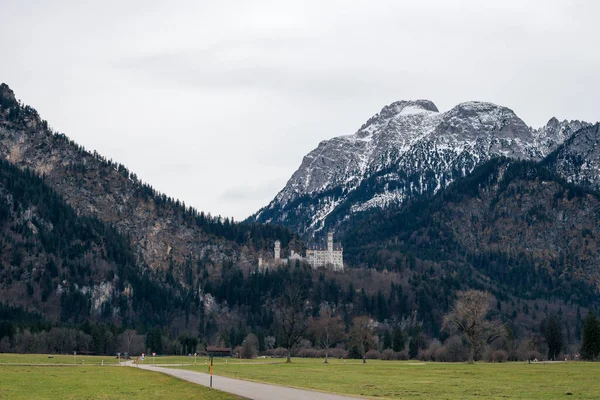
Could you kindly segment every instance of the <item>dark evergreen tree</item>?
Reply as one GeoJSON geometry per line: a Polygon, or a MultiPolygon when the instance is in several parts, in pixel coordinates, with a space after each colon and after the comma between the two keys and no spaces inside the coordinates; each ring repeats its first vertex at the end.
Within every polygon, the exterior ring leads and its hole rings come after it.
{"type": "Polygon", "coordinates": [[[600,322],[597,317],[596,314],[590,311],[584,320],[583,325],[581,355],[584,360],[594,360],[600,355],[600,322]]]}
{"type": "Polygon", "coordinates": [[[146,348],[148,352],[155,352],[158,354],[163,354],[162,338],[162,334],[159,328],[151,328],[146,335],[146,348]]]}
{"type": "Polygon", "coordinates": [[[415,337],[411,337],[409,343],[409,358],[412,359],[416,359],[418,355],[419,349],[419,339],[415,337]]]}
{"type": "Polygon", "coordinates": [[[405,344],[405,339],[404,334],[401,328],[400,327],[396,327],[393,331],[392,347],[395,352],[399,352],[403,350],[404,350],[405,344]]]}
{"type": "Polygon", "coordinates": [[[392,335],[391,335],[389,330],[386,329],[383,336],[383,350],[389,349],[392,348],[392,335]]]}

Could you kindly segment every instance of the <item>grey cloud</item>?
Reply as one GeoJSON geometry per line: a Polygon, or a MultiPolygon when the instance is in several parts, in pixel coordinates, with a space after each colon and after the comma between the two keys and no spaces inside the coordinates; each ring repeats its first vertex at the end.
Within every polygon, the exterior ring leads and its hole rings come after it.
{"type": "Polygon", "coordinates": [[[251,201],[260,199],[269,201],[273,193],[279,191],[281,188],[279,182],[272,181],[268,181],[257,185],[242,185],[235,187],[228,188],[219,195],[219,200],[229,203],[234,203],[242,201],[251,201]]]}
{"type": "Polygon", "coordinates": [[[117,68],[131,71],[136,74],[145,73],[148,79],[160,79],[187,87],[192,86],[200,89],[217,90],[256,90],[294,95],[299,92],[320,96],[341,96],[373,92],[381,88],[381,79],[372,79],[377,74],[373,71],[354,68],[320,67],[299,64],[294,61],[278,65],[267,60],[261,61],[251,59],[227,60],[219,56],[219,51],[204,50],[172,53],[162,53],[123,60],[114,64],[117,68]]]}
{"type": "Polygon", "coordinates": [[[283,186],[306,154],[326,138],[355,132],[370,116],[395,100],[425,98],[432,100],[442,112],[464,100],[492,101],[512,109],[531,126],[541,126],[551,117],[598,121],[600,42],[596,20],[600,12],[600,2],[555,0],[539,1],[505,0],[498,2],[475,0],[337,0],[267,1],[225,0],[216,2],[183,0],[167,2],[134,0],[125,2],[113,0],[97,3],[57,0],[52,2],[0,1],[0,37],[11,39],[0,41],[0,80],[7,82],[24,102],[33,105],[50,124],[86,147],[126,164],[138,176],[162,191],[206,211],[243,218],[265,205],[283,186]]]}

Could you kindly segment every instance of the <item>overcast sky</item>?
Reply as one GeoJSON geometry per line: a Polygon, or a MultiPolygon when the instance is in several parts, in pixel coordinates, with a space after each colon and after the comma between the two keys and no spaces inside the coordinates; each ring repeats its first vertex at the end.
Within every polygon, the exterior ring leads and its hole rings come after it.
{"type": "Polygon", "coordinates": [[[208,212],[243,219],[270,201],[300,164],[303,156],[325,139],[354,132],[372,115],[394,100],[430,98],[443,111],[468,100],[490,101],[511,108],[531,126],[542,126],[551,117],[596,121],[600,118],[600,1],[527,1],[523,0],[467,1],[356,1],[222,1],[57,1],[0,0],[0,80],[10,85],[22,101],[35,107],[52,126],[86,147],[122,163],[155,188],[208,212]]]}

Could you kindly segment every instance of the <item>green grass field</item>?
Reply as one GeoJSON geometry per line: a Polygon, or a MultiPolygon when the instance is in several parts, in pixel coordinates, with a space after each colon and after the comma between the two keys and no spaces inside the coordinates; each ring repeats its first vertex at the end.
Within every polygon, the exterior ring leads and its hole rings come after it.
{"type": "Polygon", "coordinates": [[[16,366],[0,365],[0,399],[9,399],[13,400],[26,399],[134,399],[152,400],[159,399],[230,400],[240,398],[217,391],[210,391],[206,388],[161,374],[128,367],[108,366],[16,366]]]}
{"type": "MultiPolygon", "coordinates": [[[[369,360],[365,366],[358,360],[331,360],[327,366],[321,360],[305,359],[294,359],[292,364],[285,364],[283,359],[264,359],[244,360],[215,358],[215,374],[236,378],[378,399],[535,399],[556,399],[560,398],[591,399],[600,398],[600,363],[586,363],[580,362],[545,364],[512,363],[500,364],[459,364],[369,360]]],[[[237,397],[217,392],[210,392],[204,388],[157,373],[125,367],[99,366],[103,357],[89,356],[78,357],[78,366],[73,366],[73,355],[58,355],[51,359],[46,355],[0,354],[0,399],[127,399],[131,398],[150,399],[190,398],[199,399],[233,399],[237,397]],[[52,364],[64,366],[19,366],[13,364],[52,364]]],[[[193,357],[156,357],[156,364],[172,364],[174,367],[207,372],[206,358],[197,357],[195,366],[193,357]]],[[[114,357],[104,357],[106,364],[117,362],[114,357]]],[[[152,364],[152,357],[145,359],[145,364],[152,364]]]]}
{"type": "MultiPolygon", "coordinates": [[[[235,363],[219,364],[214,367],[215,374],[282,385],[381,399],[508,399],[555,399],[559,398],[600,399],[600,363],[585,363],[581,362],[546,364],[511,363],[497,364],[480,363],[472,365],[456,363],[430,363],[370,360],[365,366],[358,360],[334,360],[328,365],[323,364],[322,360],[294,359],[292,364],[247,364],[235,363]]],[[[204,366],[190,366],[182,368],[206,372],[204,366]]]]}
{"type": "Polygon", "coordinates": [[[105,365],[112,364],[117,364],[118,361],[116,357],[108,356],[84,356],[78,355],[74,357],[73,355],[59,355],[37,354],[22,354],[0,353],[0,364],[75,364],[73,363],[88,365],[100,365],[103,360],[105,365]]]}
{"type": "MultiPolygon", "coordinates": [[[[145,359],[144,363],[150,365],[155,364],[159,365],[174,364],[179,364],[188,365],[196,363],[196,365],[205,365],[209,358],[199,356],[194,359],[194,357],[182,356],[158,356],[153,359],[151,356],[145,359]]],[[[214,364],[226,364],[230,363],[239,364],[246,364],[250,363],[254,364],[267,363],[279,363],[286,360],[282,358],[262,358],[250,359],[224,358],[214,357],[214,364]]]]}

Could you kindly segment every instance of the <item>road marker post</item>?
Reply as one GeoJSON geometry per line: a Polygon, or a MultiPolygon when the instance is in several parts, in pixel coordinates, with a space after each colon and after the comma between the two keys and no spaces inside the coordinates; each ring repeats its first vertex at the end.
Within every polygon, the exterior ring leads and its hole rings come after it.
{"type": "Polygon", "coordinates": [[[213,375],[213,357],[211,354],[210,359],[210,368],[209,366],[210,374],[210,384],[209,389],[212,389],[213,375]]]}

